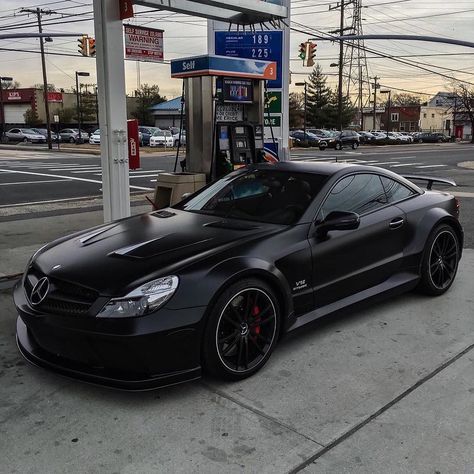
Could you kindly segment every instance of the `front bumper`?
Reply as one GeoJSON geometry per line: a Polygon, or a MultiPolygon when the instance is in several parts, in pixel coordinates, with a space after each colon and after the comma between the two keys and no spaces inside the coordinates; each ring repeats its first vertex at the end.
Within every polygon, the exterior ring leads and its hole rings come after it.
{"type": "Polygon", "coordinates": [[[20,315],[17,321],[16,339],[20,353],[33,364],[82,381],[119,389],[136,391],[153,389],[197,379],[201,376],[200,357],[201,323],[205,308],[189,308],[181,310],[167,310],[163,308],[156,313],[142,317],[110,320],[88,317],[77,317],[37,314],[25,304],[23,288],[19,284],[14,292],[16,306],[20,315]]]}

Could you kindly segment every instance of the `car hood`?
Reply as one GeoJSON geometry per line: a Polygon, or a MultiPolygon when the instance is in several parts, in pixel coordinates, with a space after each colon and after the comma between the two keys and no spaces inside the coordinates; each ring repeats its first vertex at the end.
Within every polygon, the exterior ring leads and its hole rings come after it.
{"type": "Polygon", "coordinates": [[[233,247],[281,230],[284,226],[223,219],[219,217],[169,209],[124,219],[53,241],[37,254],[32,264],[46,275],[93,289],[106,296],[118,296],[151,279],[180,271],[184,267],[206,257],[210,257],[233,247]]]}

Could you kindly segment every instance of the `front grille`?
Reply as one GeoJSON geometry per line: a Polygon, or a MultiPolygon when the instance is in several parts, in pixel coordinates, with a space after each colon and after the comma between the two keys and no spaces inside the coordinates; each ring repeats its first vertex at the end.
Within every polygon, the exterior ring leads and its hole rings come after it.
{"type": "MultiPolygon", "coordinates": [[[[83,316],[87,314],[91,307],[98,297],[98,293],[82,286],[73,284],[50,276],[48,276],[49,284],[49,292],[43,301],[36,305],[31,306],[38,310],[50,314],[77,316],[83,316]]],[[[31,295],[34,287],[39,280],[46,275],[36,269],[32,268],[28,272],[25,279],[25,291],[31,303],[31,295]]]]}

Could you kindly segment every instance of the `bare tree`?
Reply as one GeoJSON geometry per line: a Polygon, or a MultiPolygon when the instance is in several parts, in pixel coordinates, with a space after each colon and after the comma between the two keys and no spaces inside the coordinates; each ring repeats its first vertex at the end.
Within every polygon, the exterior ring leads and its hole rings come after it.
{"type": "Polygon", "coordinates": [[[456,115],[455,120],[464,119],[470,121],[471,125],[471,143],[474,143],[474,87],[470,87],[464,83],[457,83],[454,88],[453,94],[456,98],[456,109],[455,113],[456,115]]]}

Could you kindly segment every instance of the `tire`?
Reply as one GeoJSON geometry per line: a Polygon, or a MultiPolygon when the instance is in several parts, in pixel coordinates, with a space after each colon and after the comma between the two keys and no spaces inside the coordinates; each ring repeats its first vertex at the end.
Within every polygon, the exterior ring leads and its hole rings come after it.
{"type": "Polygon", "coordinates": [[[336,143],[335,145],[335,149],[338,150],[342,150],[342,143],[336,143]]]}
{"type": "Polygon", "coordinates": [[[358,148],[359,147],[359,143],[357,142],[353,142],[352,145],[352,149],[354,149],[354,150],[358,148]]]}
{"type": "Polygon", "coordinates": [[[328,147],[324,146],[321,146],[320,144],[319,148],[322,152],[323,151],[328,147]]]}
{"type": "Polygon", "coordinates": [[[454,281],[458,267],[460,252],[460,247],[459,240],[454,230],[450,225],[442,224],[434,229],[427,240],[423,254],[420,273],[421,279],[417,289],[422,293],[433,296],[439,296],[446,292],[450,287],[454,281]]]}
{"type": "Polygon", "coordinates": [[[23,140],[23,143],[28,143],[28,138],[25,137],[23,140]]]}
{"type": "Polygon", "coordinates": [[[69,138],[69,143],[75,143],[75,139],[72,137],[69,138]]]}
{"type": "Polygon", "coordinates": [[[216,377],[231,380],[240,380],[248,377],[259,371],[268,360],[277,342],[280,326],[280,311],[277,298],[271,288],[264,282],[255,278],[249,278],[235,283],[230,286],[220,295],[210,311],[203,337],[202,357],[204,370],[216,377]]]}

